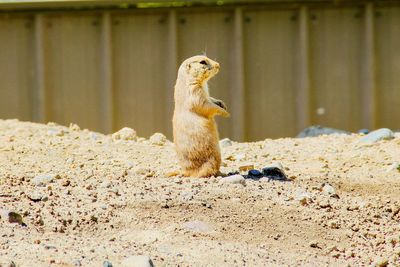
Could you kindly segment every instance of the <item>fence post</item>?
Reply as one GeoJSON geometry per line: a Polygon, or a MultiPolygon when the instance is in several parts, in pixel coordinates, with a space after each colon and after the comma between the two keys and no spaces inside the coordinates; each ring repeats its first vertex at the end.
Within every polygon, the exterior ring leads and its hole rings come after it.
{"type": "Polygon", "coordinates": [[[311,124],[310,111],[311,106],[310,81],[309,42],[308,8],[304,5],[300,7],[299,14],[299,34],[298,67],[298,81],[299,85],[296,96],[297,110],[297,126],[299,132],[311,124]]]}
{"type": "Polygon", "coordinates": [[[102,45],[101,56],[101,103],[100,101],[101,109],[101,118],[103,119],[103,123],[102,127],[104,132],[109,133],[114,130],[114,113],[113,106],[114,102],[113,91],[113,78],[112,43],[111,20],[109,11],[102,14],[101,41],[102,45]]]}
{"type": "Polygon", "coordinates": [[[231,86],[232,86],[232,106],[230,109],[231,115],[234,120],[234,123],[232,123],[232,134],[234,139],[238,141],[244,141],[246,135],[245,128],[245,118],[246,114],[245,105],[245,72],[244,62],[243,31],[243,12],[241,8],[235,8],[234,15],[234,44],[233,59],[234,73],[231,86]]]}
{"type": "MultiPolygon", "coordinates": [[[[168,14],[168,32],[167,55],[167,61],[165,66],[166,70],[167,79],[166,77],[167,95],[167,102],[165,106],[165,110],[166,114],[172,115],[174,104],[174,87],[176,79],[178,64],[178,36],[177,19],[177,15],[175,10],[170,10],[168,14]]],[[[168,130],[169,133],[172,133],[172,117],[165,120],[167,124],[164,128],[168,130]]]]}
{"type": "Polygon", "coordinates": [[[36,14],[34,19],[35,23],[34,29],[34,41],[35,75],[35,90],[33,94],[33,119],[38,122],[44,122],[47,120],[46,107],[46,99],[45,66],[44,31],[43,14],[36,14]]]}
{"type": "Polygon", "coordinates": [[[374,8],[372,2],[368,2],[365,6],[364,35],[364,45],[365,43],[364,51],[362,75],[362,126],[373,130],[376,126],[376,119],[377,115],[376,100],[375,101],[376,93],[375,52],[374,35],[374,8]]]}

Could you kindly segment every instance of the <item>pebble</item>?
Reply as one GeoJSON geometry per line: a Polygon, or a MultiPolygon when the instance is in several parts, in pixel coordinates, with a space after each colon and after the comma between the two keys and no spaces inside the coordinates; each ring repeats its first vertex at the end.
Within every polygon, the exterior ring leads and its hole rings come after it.
{"type": "Polygon", "coordinates": [[[322,186],[322,192],[327,195],[334,196],[336,196],[337,195],[335,190],[334,187],[327,183],[324,183],[322,186]]]}
{"type": "Polygon", "coordinates": [[[220,147],[223,148],[227,147],[232,146],[232,142],[229,138],[225,138],[219,141],[219,143],[220,147]]]}
{"type": "Polygon", "coordinates": [[[377,258],[372,264],[372,266],[379,267],[383,267],[388,266],[388,259],[384,258],[377,258]]]}
{"type": "Polygon", "coordinates": [[[166,136],[160,133],[156,133],[152,135],[149,139],[150,143],[154,145],[163,146],[167,141],[167,140],[166,136]]]}
{"type": "Polygon", "coordinates": [[[369,129],[362,129],[358,130],[359,135],[360,134],[364,134],[365,135],[369,133],[370,133],[369,129]]]}
{"type": "Polygon", "coordinates": [[[58,137],[65,136],[63,135],[67,132],[62,129],[51,129],[47,131],[47,135],[52,136],[60,136],[58,137]]]}
{"type": "Polygon", "coordinates": [[[112,134],[112,138],[114,141],[119,140],[137,140],[137,136],[136,131],[128,127],[125,127],[120,130],[112,134]]]}
{"type": "Polygon", "coordinates": [[[222,183],[240,184],[244,184],[245,182],[245,178],[241,175],[231,175],[233,176],[228,176],[220,179],[219,181],[222,183]]]}
{"type": "Polygon", "coordinates": [[[26,226],[26,224],[24,223],[21,215],[15,212],[3,209],[0,209],[0,217],[6,220],[10,223],[16,223],[23,226],[26,226]]]}
{"type": "Polygon", "coordinates": [[[200,221],[197,220],[193,221],[185,222],[183,225],[184,228],[189,230],[197,232],[201,232],[204,233],[213,231],[213,228],[209,225],[207,223],[200,221]]]}
{"type": "Polygon", "coordinates": [[[79,125],[78,125],[74,123],[70,123],[69,128],[71,131],[80,131],[80,129],[79,125]]]}
{"type": "Polygon", "coordinates": [[[257,178],[255,179],[260,178],[264,175],[258,170],[254,169],[251,170],[250,171],[249,169],[248,174],[246,178],[257,178]]]}
{"type": "Polygon", "coordinates": [[[42,200],[43,198],[44,200],[45,194],[43,192],[39,191],[33,191],[28,193],[27,192],[27,197],[34,202],[37,202],[42,200]]]}
{"type": "Polygon", "coordinates": [[[113,267],[112,263],[109,261],[105,260],[103,263],[103,267],[113,267]]]}
{"type": "Polygon", "coordinates": [[[360,141],[366,143],[374,143],[381,140],[387,140],[395,138],[393,133],[390,129],[386,128],[382,128],[374,131],[373,131],[366,135],[361,138],[360,141]]]}
{"type": "Polygon", "coordinates": [[[32,183],[33,183],[37,186],[46,186],[47,184],[52,182],[58,175],[48,174],[43,174],[45,175],[40,175],[36,176],[32,179],[32,183]]]}
{"type": "MultiPolygon", "coordinates": [[[[126,267],[154,267],[154,265],[152,261],[149,256],[143,255],[139,255],[135,256],[130,256],[122,261],[121,266],[126,267]]],[[[104,264],[103,265],[104,267],[104,264]]]]}
{"type": "Polygon", "coordinates": [[[304,192],[300,191],[296,193],[295,200],[300,201],[298,202],[302,205],[306,205],[312,202],[312,200],[311,196],[308,192],[304,192]]]}
{"type": "Polygon", "coordinates": [[[400,163],[396,162],[392,164],[387,168],[387,170],[385,171],[389,172],[396,171],[400,172],[400,163]]]}
{"type": "Polygon", "coordinates": [[[242,171],[248,171],[252,169],[254,169],[254,165],[241,165],[243,166],[239,166],[239,170],[242,171]]]}
{"type": "Polygon", "coordinates": [[[339,134],[350,134],[349,132],[337,129],[331,128],[322,127],[318,125],[314,125],[316,126],[311,126],[305,129],[296,136],[296,138],[313,137],[320,136],[320,135],[339,134]]]}
{"type": "Polygon", "coordinates": [[[80,260],[74,260],[73,263],[74,266],[82,266],[82,264],[80,260]]]}
{"type": "Polygon", "coordinates": [[[289,180],[285,174],[280,168],[276,167],[266,167],[262,169],[262,172],[265,177],[267,177],[272,180],[286,181],[289,180]]]}

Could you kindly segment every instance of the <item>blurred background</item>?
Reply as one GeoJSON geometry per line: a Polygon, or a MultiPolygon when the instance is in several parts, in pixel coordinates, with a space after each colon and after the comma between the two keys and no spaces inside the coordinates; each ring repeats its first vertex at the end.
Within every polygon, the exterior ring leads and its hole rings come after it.
{"type": "Polygon", "coordinates": [[[10,118],[38,122],[52,121],[66,125],[73,122],[84,128],[108,134],[125,126],[135,129],[139,136],[147,137],[156,131],[171,137],[171,121],[173,109],[173,89],[179,64],[186,58],[203,52],[221,64],[221,71],[210,83],[210,94],[225,101],[232,116],[228,119],[218,119],[221,138],[226,137],[239,141],[254,141],[268,138],[291,137],[310,125],[316,124],[352,131],[364,128],[374,129],[380,127],[400,129],[400,1],[312,0],[257,0],[195,1],[129,0],[19,1],[0,1],[0,119],[10,118]]]}

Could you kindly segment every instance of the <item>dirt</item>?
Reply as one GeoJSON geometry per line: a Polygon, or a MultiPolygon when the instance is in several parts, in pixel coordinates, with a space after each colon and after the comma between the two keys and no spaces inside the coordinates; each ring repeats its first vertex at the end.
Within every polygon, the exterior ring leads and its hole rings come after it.
{"type": "Polygon", "coordinates": [[[135,137],[135,132],[126,128],[124,134],[111,136],[80,129],[76,124],[66,127],[51,123],[46,125],[0,119],[0,241],[0,265],[7,266],[12,262],[17,266],[102,266],[106,260],[117,267],[131,255],[148,255],[156,266],[364,266],[400,266],[400,173],[397,167],[400,160],[400,136],[370,144],[360,143],[360,134],[344,135],[337,134],[312,138],[264,140],[252,143],[235,143],[222,148],[223,172],[237,171],[241,166],[252,165],[258,169],[280,163],[290,182],[246,179],[245,184],[220,183],[221,177],[197,178],[167,177],[178,169],[172,143],[159,134],[149,139],[135,137]],[[22,215],[23,223],[7,221],[7,210],[22,215]]]}

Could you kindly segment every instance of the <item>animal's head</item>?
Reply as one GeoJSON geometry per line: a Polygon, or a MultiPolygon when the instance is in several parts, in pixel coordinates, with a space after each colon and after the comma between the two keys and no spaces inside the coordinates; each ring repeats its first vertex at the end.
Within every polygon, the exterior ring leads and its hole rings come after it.
{"type": "Polygon", "coordinates": [[[187,75],[193,80],[200,84],[202,84],[207,81],[218,73],[220,67],[218,62],[212,60],[207,57],[202,55],[197,55],[199,56],[194,56],[187,59],[182,63],[179,69],[179,74],[185,73],[187,75]]]}

